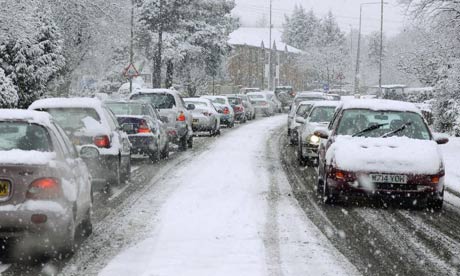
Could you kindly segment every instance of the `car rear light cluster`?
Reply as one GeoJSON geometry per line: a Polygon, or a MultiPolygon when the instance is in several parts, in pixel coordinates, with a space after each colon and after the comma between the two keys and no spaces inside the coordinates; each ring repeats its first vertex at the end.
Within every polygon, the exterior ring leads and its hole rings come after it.
{"type": "Polygon", "coordinates": [[[182,122],[184,122],[186,119],[184,112],[181,111],[178,116],[176,120],[182,122]]]}
{"type": "Polygon", "coordinates": [[[36,180],[30,185],[26,195],[27,199],[41,200],[45,200],[54,199],[58,198],[62,196],[62,189],[60,184],[58,180],[53,178],[42,178],[36,180]]]}
{"type": "Polygon", "coordinates": [[[230,111],[228,107],[225,107],[223,111],[224,114],[227,115],[231,112],[230,111]]]}
{"type": "Polygon", "coordinates": [[[151,133],[151,130],[148,125],[146,121],[145,120],[141,120],[139,124],[139,126],[137,132],[138,133],[151,133]]]}
{"type": "Polygon", "coordinates": [[[93,139],[93,141],[96,146],[100,148],[109,148],[110,146],[110,138],[106,135],[103,135],[99,136],[95,136],[93,139]]]}
{"type": "Polygon", "coordinates": [[[335,180],[340,181],[344,181],[351,182],[356,180],[357,178],[355,173],[344,171],[333,167],[330,173],[330,177],[335,180]]]}

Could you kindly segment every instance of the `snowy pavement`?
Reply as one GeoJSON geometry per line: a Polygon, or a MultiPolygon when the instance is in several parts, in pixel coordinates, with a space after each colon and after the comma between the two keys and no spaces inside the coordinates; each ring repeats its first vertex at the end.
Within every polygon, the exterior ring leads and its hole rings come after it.
{"type": "MultiPolygon", "coordinates": [[[[249,275],[347,275],[359,274],[343,255],[336,250],[327,239],[306,216],[293,197],[288,181],[281,167],[277,141],[270,138],[285,124],[285,116],[265,119],[241,127],[218,140],[208,150],[195,157],[193,162],[183,163],[181,167],[164,180],[164,185],[177,187],[169,196],[156,216],[144,221],[143,228],[149,228],[150,232],[143,241],[123,251],[110,261],[99,275],[249,275]]],[[[125,216],[132,217],[138,216],[136,208],[125,216]]],[[[145,198],[153,195],[146,193],[145,198]]]]}

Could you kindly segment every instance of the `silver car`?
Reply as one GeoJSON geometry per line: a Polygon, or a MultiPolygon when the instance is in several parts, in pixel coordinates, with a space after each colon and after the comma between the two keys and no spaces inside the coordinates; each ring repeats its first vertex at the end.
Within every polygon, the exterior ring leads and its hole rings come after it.
{"type": "MultiPolygon", "coordinates": [[[[63,251],[67,253],[73,252],[76,235],[89,235],[92,230],[91,218],[92,204],[92,194],[91,177],[85,163],[81,158],[63,130],[53,120],[48,113],[23,110],[8,110],[2,109],[0,115],[0,238],[7,243],[11,242],[11,251],[20,258],[25,253],[55,253],[63,251]]],[[[98,152],[95,147],[81,147],[82,153],[86,158],[97,158],[98,152]]]]}
{"type": "Polygon", "coordinates": [[[210,136],[214,136],[220,134],[220,115],[210,99],[203,98],[185,98],[184,100],[187,105],[193,104],[195,107],[191,113],[193,118],[192,127],[194,132],[203,131],[209,132],[210,136]]]}
{"type": "Polygon", "coordinates": [[[304,118],[307,116],[313,106],[316,102],[317,101],[304,101],[299,103],[299,104],[296,108],[292,110],[288,116],[288,132],[287,132],[290,143],[291,144],[297,144],[298,140],[298,128],[302,125],[296,121],[296,117],[304,118]]]}

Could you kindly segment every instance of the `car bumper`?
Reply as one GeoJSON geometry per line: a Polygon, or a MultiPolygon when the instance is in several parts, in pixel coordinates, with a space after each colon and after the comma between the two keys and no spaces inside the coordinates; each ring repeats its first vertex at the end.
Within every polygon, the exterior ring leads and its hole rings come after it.
{"type": "Polygon", "coordinates": [[[230,124],[234,122],[234,116],[232,115],[221,115],[220,120],[221,123],[224,124],[230,124]]]}
{"type": "Polygon", "coordinates": [[[211,119],[206,117],[200,117],[198,118],[194,118],[193,120],[192,127],[193,131],[208,131],[213,129],[214,127],[214,126],[211,119]]]}
{"type": "Polygon", "coordinates": [[[272,112],[271,108],[267,107],[256,107],[255,110],[256,114],[270,115],[273,114],[273,110],[272,112]]]}
{"type": "Polygon", "coordinates": [[[246,116],[245,113],[236,113],[235,116],[235,120],[239,121],[245,119],[246,116]]]}
{"type": "MultiPolygon", "coordinates": [[[[318,158],[318,146],[313,145],[309,144],[303,144],[302,149],[302,156],[305,158],[318,158]]],[[[295,132],[291,134],[291,135],[295,133],[295,132]]]]}
{"type": "Polygon", "coordinates": [[[152,135],[129,135],[129,140],[132,145],[131,149],[131,153],[136,154],[145,154],[153,152],[158,150],[157,145],[155,142],[155,137],[152,135]]]}
{"type": "Polygon", "coordinates": [[[174,127],[168,127],[167,130],[169,141],[177,144],[179,142],[180,138],[186,135],[187,135],[188,130],[186,125],[185,123],[183,124],[178,124],[174,127]]]}
{"type": "Polygon", "coordinates": [[[84,160],[90,172],[93,181],[100,182],[106,182],[117,177],[117,173],[116,169],[118,165],[119,161],[119,155],[101,155],[95,159],[86,159],[84,160]]]}

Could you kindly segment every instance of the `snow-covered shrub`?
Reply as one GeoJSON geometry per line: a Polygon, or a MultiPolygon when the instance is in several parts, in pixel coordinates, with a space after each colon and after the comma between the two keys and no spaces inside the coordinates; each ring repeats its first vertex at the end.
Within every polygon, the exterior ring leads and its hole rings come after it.
{"type": "Polygon", "coordinates": [[[11,80],[7,75],[6,77],[4,70],[0,68],[0,108],[11,108],[16,107],[18,102],[18,98],[17,91],[11,80]]]}

